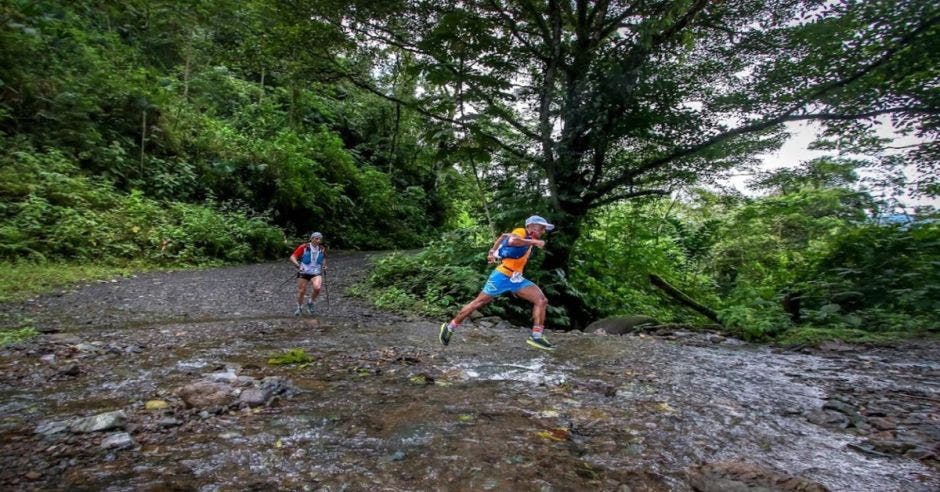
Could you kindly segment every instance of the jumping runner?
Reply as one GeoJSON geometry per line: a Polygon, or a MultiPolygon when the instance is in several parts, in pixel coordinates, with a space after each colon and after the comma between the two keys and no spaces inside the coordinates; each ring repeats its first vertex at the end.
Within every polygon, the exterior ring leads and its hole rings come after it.
{"type": "Polygon", "coordinates": [[[540,238],[547,231],[553,230],[554,226],[541,217],[534,215],[525,220],[525,228],[516,228],[511,233],[503,234],[495,241],[488,254],[487,259],[489,263],[495,263],[500,259],[500,264],[492,272],[481,291],[475,299],[463,307],[451,321],[440,326],[439,339],[443,346],[449,345],[453,333],[463,320],[475,310],[483,307],[496,297],[504,293],[509,292],[533,304],[533,325],[531,334],[526,341],[527,345],[544,350],[552,351],[556,348],[543,336],[545,313],[548,301],[539,287],[522,276],[523,270],[533,247],[544,248],[546,242],[540,238]]]}

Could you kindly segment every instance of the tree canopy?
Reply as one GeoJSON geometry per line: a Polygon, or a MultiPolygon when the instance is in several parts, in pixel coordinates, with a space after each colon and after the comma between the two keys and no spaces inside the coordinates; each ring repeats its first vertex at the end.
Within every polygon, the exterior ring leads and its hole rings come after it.
{"type": "Polygon", "coordinates": [[[919,136],[926,142],[907,151],[924,178],[918,191],[932,194],[937,159],[938,69],[932,50],[940,41],[940,7],[934,2],[750,0],[711,2],[705,0],[621,1],[484,1],[446,2],[417,0],[393,2],[317,2],[305,9],[301,3],[285,2],[312,22],[329,25],[346,36],[353,48],[333,58],[336,71],[356,85],[451,127],[457,140],[470,140],[506,164],[505,174],[535,173],[536,186],[528,190],[560,226],[548,260],[551,267],[567,270],[570,250],[589,211],[621,200],[663,194],[720,177],[724,171],[753,162],[755,153],[778,147],[785,137],[784,122],[818,120],[825,128],[831,145],[877,152],[887,143],[874,137],[873,120],[887,117],[897,130],[919,136]],[[403,71],[419,81],[420,90],[403,93],[371,75],[403,71]],[[406,63],[390,67],[389,60],[402,60],[406,63]]]}

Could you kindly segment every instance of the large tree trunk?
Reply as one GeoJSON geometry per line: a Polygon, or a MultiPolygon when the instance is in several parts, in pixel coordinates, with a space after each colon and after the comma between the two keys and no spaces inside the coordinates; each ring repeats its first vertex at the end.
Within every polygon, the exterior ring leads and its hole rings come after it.
{"type": "Polygon", "coordinates": [[[546,280],[542,281],[541,287],[549,299],[550,305],[564,308],[569,318],[569,323],[565,325],[560,325],[558,320],[546,319],[546,325],[581,330],[596,318],[596,311],[585,303],[583,299],[575,294],[570,287],[571,258],[574,246],[581,233],[581,224],[585,215],[557,214],[549,218],[557,228],[545,237],[547,245],[544,251],[545,257],[542,263],[542,268],[546,275],[546,280]]]}

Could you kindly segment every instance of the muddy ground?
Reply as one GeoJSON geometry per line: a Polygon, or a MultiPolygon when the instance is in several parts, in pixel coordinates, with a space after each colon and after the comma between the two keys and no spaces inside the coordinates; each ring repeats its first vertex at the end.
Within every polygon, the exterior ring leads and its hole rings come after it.
{"type": "Polygon", "coordinates": [[[549,333],[558,350],[550,355],[525,346],[526,330],[490,318],[462,326],[447,349],[436,341],[439,322],[380,312],[343,293],[364,274],[367,254],[335,254],[327,278],[329,297],[321,296],[317,313],[294,318],[291,272],[284,262],[198,271],[141,274],[134,278],[95,283],[21,303],[0,306],[0,324],[8,327],[29,323],[45,333],[35,339],[0,349],[0,489],[206,490],[480,490],[759,490],[940,491],[940,347],[934,341],[880,349],[832,345],[799,352],[746,344],[722,336],[670,328],[624,337],[581,333],[549,333]],[[312,360],[289,365],[270,365],[269,357],[301,348],[312,360]]]}

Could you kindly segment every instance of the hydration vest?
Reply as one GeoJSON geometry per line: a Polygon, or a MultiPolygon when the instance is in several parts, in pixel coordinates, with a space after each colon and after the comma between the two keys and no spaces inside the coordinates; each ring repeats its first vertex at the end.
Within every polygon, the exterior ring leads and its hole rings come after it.
{"type": "MultiPolygon", "coordinates": [[[[507,235],[500,244],[495,256],[499,258],[519,259],[526,255],[526,254],[532,246],[531,245],[517,246],[509,246],[508,243],[511,235],[507,235]]],[[[529,239],[529,235],[527,233],[525,239],[529,239]]]]}
{"type": "Polygon", "coordinates": [[[316,274],[320,273],[324,257],[324,250],[322,246],[317,249],[315,255],[312,247],[308,244],[307,244],[304,250],[303,256],[300,261],[301,269],[300,268],[301,273],[316,274]]]}

